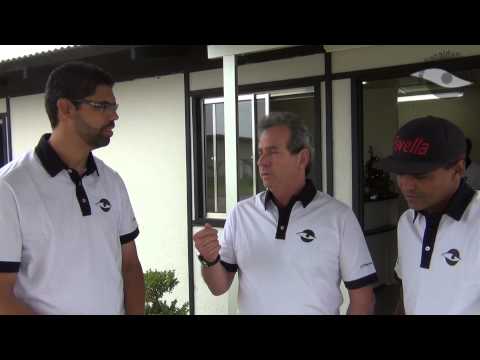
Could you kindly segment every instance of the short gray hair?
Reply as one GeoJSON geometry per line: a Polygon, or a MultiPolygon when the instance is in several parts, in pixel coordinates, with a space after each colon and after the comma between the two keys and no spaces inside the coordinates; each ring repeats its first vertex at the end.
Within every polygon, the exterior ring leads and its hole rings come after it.
{"type": "Polygon", "coordinates": [[[260,137],[262,132],[272,127],[283,126],[287,127],[290,131],[290,139],[287,145],[288,150],[293,154],[297,154],[304,148],[308,149],[310,153],[310,161],[306,168],[306,175],[309,174],[314,153],[312,144],[311,143],[311,136],[306,126],[305,125],[296,114],[289,112],[272,112],[260,120],[258,126],[258,133],[260,137]]]}

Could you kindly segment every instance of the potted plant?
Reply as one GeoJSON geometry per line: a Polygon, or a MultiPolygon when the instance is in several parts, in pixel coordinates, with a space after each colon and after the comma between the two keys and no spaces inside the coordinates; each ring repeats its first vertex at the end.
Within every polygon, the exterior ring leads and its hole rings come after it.
{"type": "Polygon", "coordinates": [[[189,307],[188,302],[177,308],[177,299],[173,300],[169,305],[166,300],[162,300],[163,295],[166,293],[171,293],[175,287],[179,282],[175,275],[175,271],[173,270],[161,271],[153,270],[149,270],[144,274],[145,282],[145,289],[146,293],[145,300],[145,315],[187,315],[189,312],[189,307]]]}

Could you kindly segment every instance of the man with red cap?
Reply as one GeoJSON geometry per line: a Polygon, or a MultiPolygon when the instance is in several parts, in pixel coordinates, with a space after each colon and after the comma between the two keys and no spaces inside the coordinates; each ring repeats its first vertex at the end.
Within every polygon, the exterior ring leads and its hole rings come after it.
{"type": "Polygon", "coordinates": [[[399,129],[394,140],[392,155],[380,161],[379,167],[396,175],[399,188],[410,208],[402,214],[397,227],[398,242],[398,257],[395,271],[402,283],[402,289],[398,310],[407,314],[480,314],[480,225],[480,194],[474,190],[464,181],[466,144],[463,132],[450,121],[431,116],[411,120],[399,129]]]}

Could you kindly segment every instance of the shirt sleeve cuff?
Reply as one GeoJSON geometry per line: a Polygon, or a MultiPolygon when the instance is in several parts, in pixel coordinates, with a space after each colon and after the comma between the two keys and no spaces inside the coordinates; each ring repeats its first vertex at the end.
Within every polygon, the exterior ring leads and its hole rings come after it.
{"type": "Polygon", "coordinates": [[[375,283],[378,282],[378,278],[376,273],[372,273],[372,274],[366,276],[362,278],[352,281],[344,281],[346,288],[351,290],[361,288],[375,283]]]}
{"type": "Polygon", "coordinates": [[[0,261],[0,273],[18,273],[19,271],[20,266],[20,262],[10,262],[0,261]]]}
{"type": "Polygon", "coordinates": [[[135,239],[139,234],[139,230],[137,227],[133,232],[123,235],[120,236],[120,241],[122,245],[123,245],[131,241],[135,240],[135,239]]]}
{"type": "Polygon", "coordinates": [[[238,265],[236,264],[232,264],[225,262],[221,260],[220,261],[221,263],[225,269],[229,272],[237,272],[238,268],[238,265]]]}

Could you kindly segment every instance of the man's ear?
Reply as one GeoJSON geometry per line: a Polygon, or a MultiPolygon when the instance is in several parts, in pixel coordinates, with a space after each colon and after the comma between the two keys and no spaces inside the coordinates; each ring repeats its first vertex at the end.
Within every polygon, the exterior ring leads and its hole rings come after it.
{"type": "Polygon", "coordinates": [[[457,173],[460,177],[464,177],[465,175],[465,160],[463,159],[461,160],[459,160],[454,166],[454,170],[456,175],[457,173]]]}
{"type": "Polygon", "coordinates": [[[63,98],[61,98],[57,100],[58,119],[60,120],[63,116],[63,118],[71,116],[72,112],[76,110],[75,106],[74,106],[70,100],[63,98]]]}
{"type": "Polygon", "coordinates": [[[299,153],[300,157],[300,162],[303,166],[305,168],[307,167],[310,161],[310,152],[307,148],[303,148],[299,153]]]}

